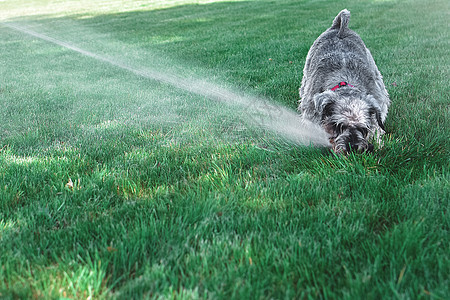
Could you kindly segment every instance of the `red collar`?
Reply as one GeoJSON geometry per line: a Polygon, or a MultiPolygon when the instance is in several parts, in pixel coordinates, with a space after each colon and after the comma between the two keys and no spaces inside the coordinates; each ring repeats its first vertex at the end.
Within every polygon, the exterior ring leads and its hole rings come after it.
{"type": "Polygon", "coordinates": [[[353,85],[349,84],[346,82],[340,82],[340,83],[332,88],[331,87],[331,91],[334,91],[341,87],[346,86],[354,87],[353,85]]]}

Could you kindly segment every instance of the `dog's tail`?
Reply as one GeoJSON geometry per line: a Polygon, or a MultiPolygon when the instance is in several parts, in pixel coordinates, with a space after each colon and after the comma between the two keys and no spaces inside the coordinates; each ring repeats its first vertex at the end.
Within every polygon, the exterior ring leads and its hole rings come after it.
{"type": "Polygon", "coordinates": [[[333,22],[332,29],[339,29],[338,36],[339,38],[343,38],[344,31],[348,28],[348,24],[350,20],[350,11],[349,11],[346,9],[344,9],[336,16],[333,22]]]}

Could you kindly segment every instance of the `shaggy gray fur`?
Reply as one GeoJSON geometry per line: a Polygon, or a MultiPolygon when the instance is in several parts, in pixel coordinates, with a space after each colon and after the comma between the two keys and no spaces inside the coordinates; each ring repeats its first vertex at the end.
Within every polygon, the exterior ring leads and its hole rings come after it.
{"type": "Polygon", "coordinates": [[[322,126],[327,133],[334,150],[338,153],[347,153],[352,150],[361,151],[372,150],[373,146],[368,143],[376,137],[380,144],[380,138],[384,131],[384,124],[390,103],[389,97],[379,71],[370,52],[366,47],[359,35],[348,28],[350,17],[350,12],[344,9],[336,16],[331,27],[321,34],[313,44],[310,49],[306,59],[300,91],[301,98],[299,108],[303,118],[309,120],[322,126]],[[341,82],[345,82],[349,85],[330,90],[341,82]]]}

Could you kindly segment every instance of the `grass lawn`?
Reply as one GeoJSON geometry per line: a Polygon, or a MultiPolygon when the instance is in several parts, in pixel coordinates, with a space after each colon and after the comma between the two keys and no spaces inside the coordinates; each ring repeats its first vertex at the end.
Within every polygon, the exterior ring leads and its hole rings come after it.
{"type": "Polygon", "coordinates": [[[450,5],[447,0],[299,1],[206,1],[198,0],[132,1],[116,0],[94,1],[2,0],[0,10],[0,299],[48,298],[95,299],[169,298],[174,299],[307,299],[448,299],[450,295],[449,175],[450,139],[448,79],[450,67],[448,16],[450,5]],[[359,33],[371,51],[386,83],[392,102],[386,124],[384,147],[372,153],[337,157],[324,149],[291,144],[250,122],[252,106],[238,108],[129,72],[133,70],[153,70],[186,78],[199,78],[295,109],[307,51],[318,35],[330,26],[335,15],[345,7],[352,12],[350,27],[359,33]],[[94,58],[13,29],[13,24],[98,55],[94,58]],[[116,64],[130,66],[128,71],[116,64]]]}

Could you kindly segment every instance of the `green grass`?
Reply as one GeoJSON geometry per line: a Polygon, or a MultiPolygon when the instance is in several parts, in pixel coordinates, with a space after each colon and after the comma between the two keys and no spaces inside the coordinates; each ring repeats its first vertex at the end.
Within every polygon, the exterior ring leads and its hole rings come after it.
{"type": "Polygon", "coordinates": [[[322,149],[292,146],[247,124],[222,104],[144,78],[0,25],[0,298],[13,299],[48,298],[177,298],[290,299],[294,298],[445,299],[450,296],[449,231],[449,61],[448,0],[420,1],[217,1],[102,1],[8,1],[0,2],[0,20],[30,26],[33,30],[74,44],[82,48],[144,68],[156,68],[187,76],[202,77],[260,95],[295,109],[305,56],[314,39],[328,27],[339,10],[347,7],[352,13],[350,27],[359,33],[371,51],[383,76],[392,100],[383,148],[371,154],[337,157],[322,149]]]}

